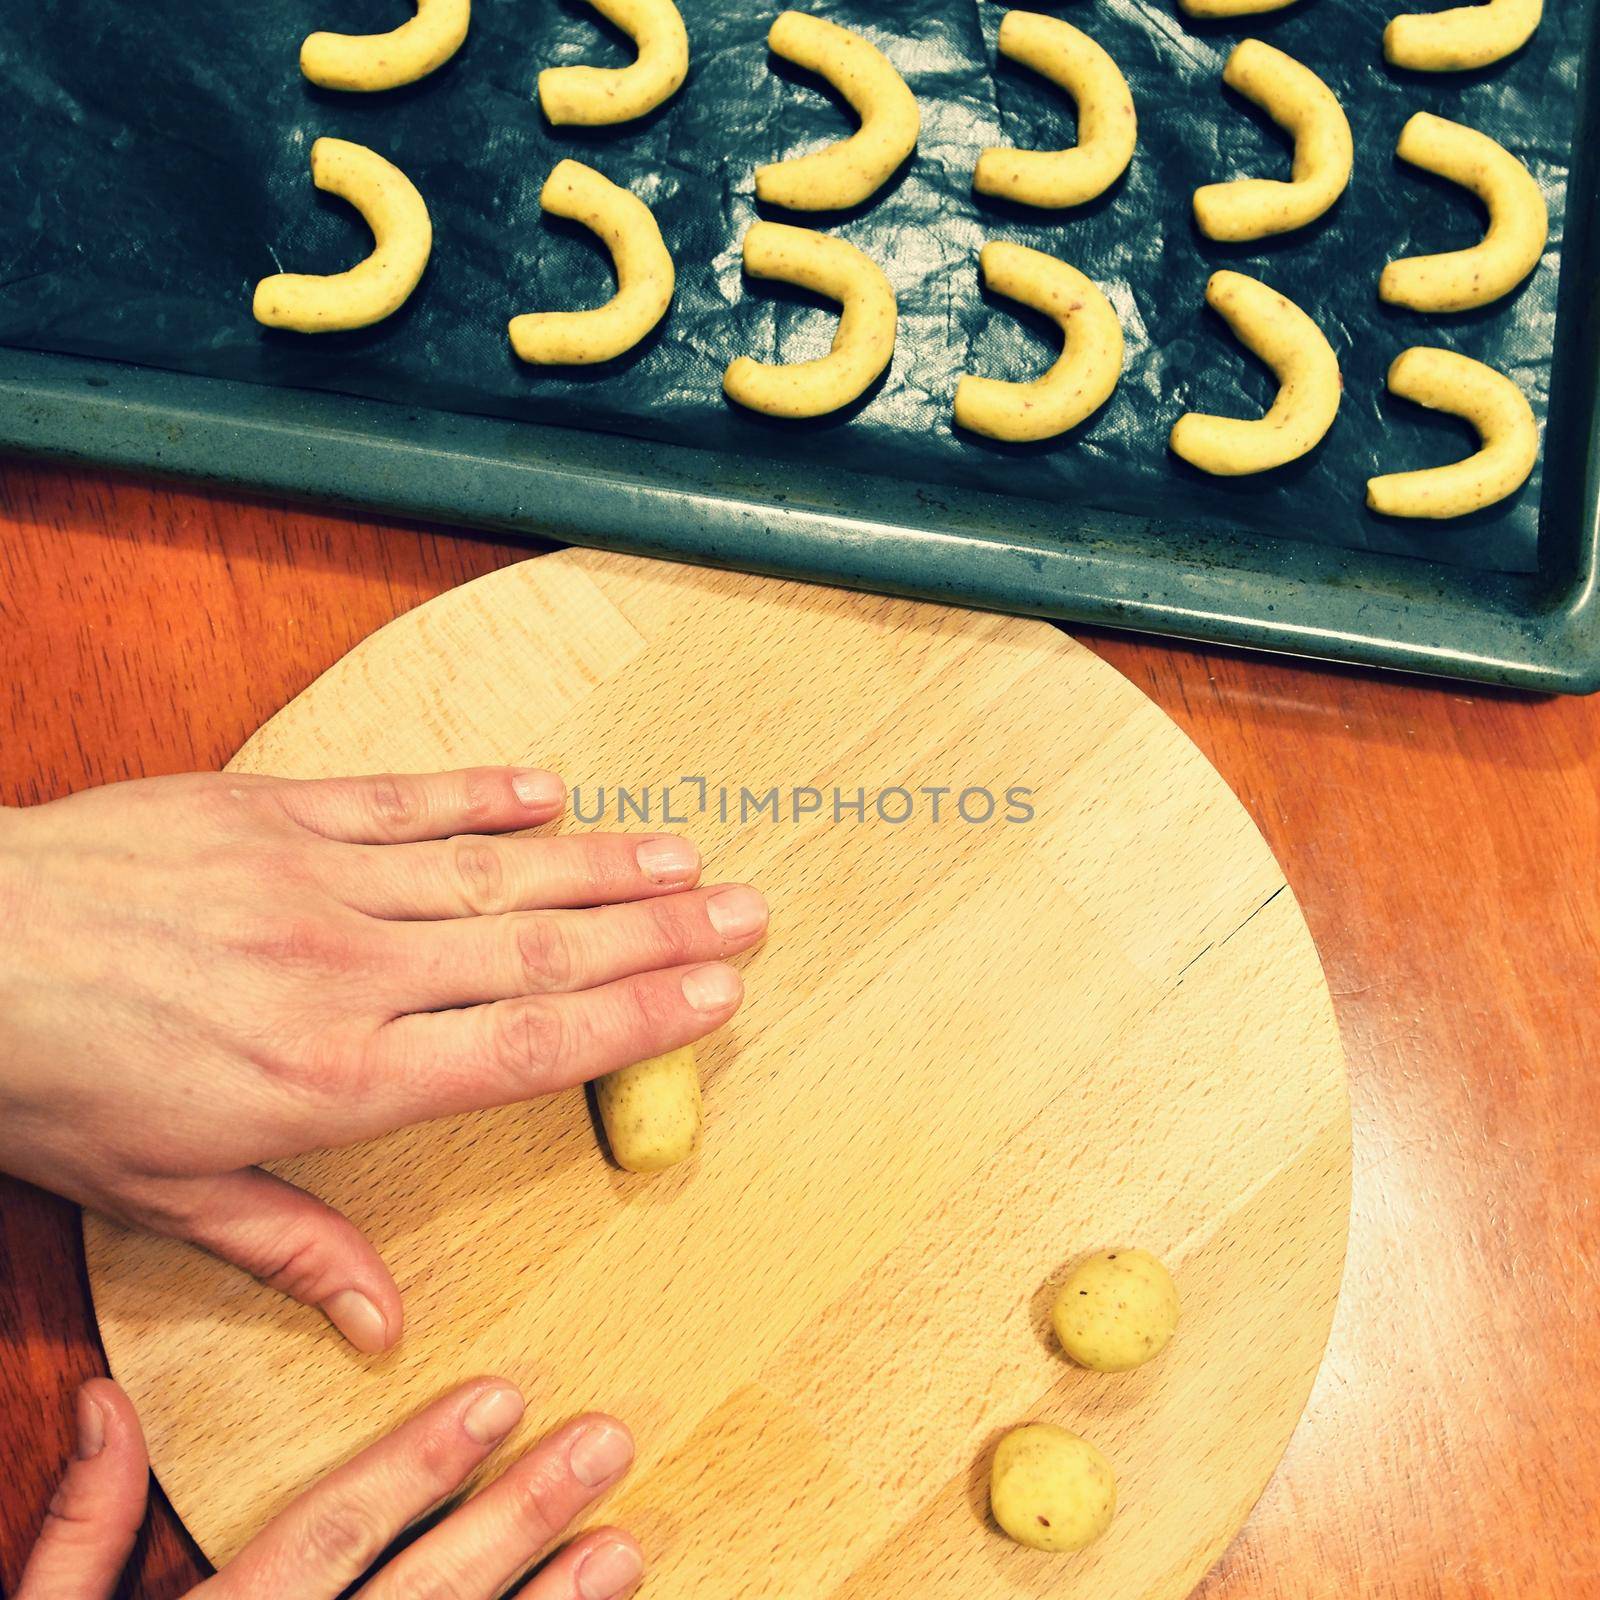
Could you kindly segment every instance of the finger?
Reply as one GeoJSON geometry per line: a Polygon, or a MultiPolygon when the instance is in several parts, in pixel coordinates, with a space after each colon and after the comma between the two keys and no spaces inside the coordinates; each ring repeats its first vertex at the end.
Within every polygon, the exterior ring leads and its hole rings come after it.
{"type": "Polygon", "coordinates": [[[559,837],[497,839],[473,835],[400,847],[359,847],[331,853],[323,869],[328,889],[353,908],[379,918],[432,920],[500,914],[521,910],[574,908],[623,903],[681,890],[699,881],[701,854],[690,841],[670,835],[579,834],[559,837]]]}
{"type": "Polygon", "coordinates": [[[395,927],[387,939],[407,1010],[433,1010],[535,994],[571,993],[656,969],[726,958],[753,945],[766,930],[768,915],[765,899],[748,885],[726,885],[621,906],[579,911],[546,911],[395,927]]]}
{"type": "Polygon", "coordinates": [[[213,1177],[183,1180],[160,1190],[158,1202],[137,1218],[159,1231],[185,1238],[299,1302],[320,1309],[354,1348],[371,1355],[390,1348],[400,1337],[403,1319],[400,1292],[376,1249],[347,1218],[312,1195],[260,1169],[252,1168],[213,1177]]]}
{"type": "Polygon", "coordinates": [[[643,1575],[644,1557],[637,1544],[619,1529],[603,1529],[582,1537],[553,1559],[536,1577],[519,1591],[517,1600],[618,1600],[635,1592],[643,1575]]]}
{"type": "Polygon", "coordinates": [[[525,1406],[518,1391],[502,1379],[481,1379],[436,1402],[319,1482],[260,1532],[204,1590],[209,1600],[255,1600],[261,1596],[334,1597],[363,1575],[406,1527],[451,1495],[520,1421],[525,1406]]]}
{"type": "Polygon", "coordinates": [[[524,1100],[569,1087],[697,1040],[724,1024],[738,1008],[744,989],[734,968],[715,963],[653,972],[571,995],[542,996],[399,1018],[379,1029],[372,1039],[359,1109],[362,1124],[346,1136],[353,1139],[425,1119],[524,1100]]]}
{"type": "MultiPolygon", "coordinates": [[[[361,1591],[361,1600],[399,1600],[419,1594],[449,1595],[454,1600],[493,1600],[561,1536],[570,1523],[618,1482],[632,1462],[634,1450],[629,1430],[613,1418],[593,1414],[578,1419],[533,1447],[497,1481],[404,1551],[361,1591]]],[[[570,1574],[565,1588],[530,1587],[521,1596],[544,1595],[570,1600],[581,1594],[573,1580],[587,1563],[590,1575],[612,1583],[582,1600],[604,1600],[633,1588],[643,1568],[637,1546],[622,1534],[584,1541],[589,1547],[566,1565],[570,1574]],[[627,1571],[625,1587],[611,1580],[627,1571]],[[607,1547],[614,1544],[622,1553],[613,1556],[607,1547]]]]}
{"type": "Polygon", "coordinates": [[[272,785],[272,795],[285,814],[309,831],[334,839],[359,844],[383,844],[446,839],[460,833],[492,833],[529,827],[553,820],[565,806],[565,786],[557,775],[540,769],[488,767],[429,774],[393,774],[320,780],[281,780],[272,785]]]}
{"type": "Polygon", "coordinates": [[[113,1381],[99,1377],[82,1385],[76,1397],[76,1452],[51,1502],[41,1532],[23,1572],[15,1600],[110,1600],[145,1513],[149,1465],[143,1435],[131,1402],[113,1381]]]}

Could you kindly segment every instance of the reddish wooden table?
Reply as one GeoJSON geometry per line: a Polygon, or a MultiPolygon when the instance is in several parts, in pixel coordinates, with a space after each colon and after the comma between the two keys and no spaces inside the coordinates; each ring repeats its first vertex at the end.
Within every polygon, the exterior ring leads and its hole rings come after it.
{"type": "MultiPolygon", "coordinates": [[[[1240,794],[1286,867],[1322,952],[1349,1050],[1357,1137],[1352,1248],[1342,1304],[1322,1378],[1286,1461],[1243,1534],[1200,1593],[1221,1597],[1600,1597],[1600,1081],[1600,701],[1548,701],[1100,635],[1089,640],[1186,728],[1240,794]]],[[[6,465],[0,475],[0,802],[28,804],[109,779],[218,765],[265,718],[374,627],[433,594],[527,553],[506,545],[78,473],[6,465]]],[[[103,1366],[86,1298],[75,1212],[57,1200],[0,1179],[0,1591],[12,1585],[69,1444],[69,1387],[103,1366]]],[[[184,1593],[203,1568],[170,1511],[158,1506],[136,1556],[126,1593],[151,1600],[184,1593]]]]}

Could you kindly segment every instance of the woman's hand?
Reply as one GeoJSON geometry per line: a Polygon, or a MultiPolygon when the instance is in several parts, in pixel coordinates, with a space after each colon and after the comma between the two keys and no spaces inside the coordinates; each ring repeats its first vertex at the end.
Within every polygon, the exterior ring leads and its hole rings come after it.
{"type": "Polygon", "coordinates": [[[545,1095],[697,1039],[727,1022],[742,999],[740,977],[722,959],[755,944],[767,925],[764,901],[744,885],[698,888],[700,857],[688,841],[665,835],[495,838],[557,817],[566,791],[551,773],[497,768],[434,775],[303,782],[203,774],[116,785],[29,810],[0,811],[0,1168],[134,1224],[190,1240],[325,1314],[358,1349],[378,1352],[400,1337],[399,1291],[373,1247],[338,1213],[254,1164],[305,1150],[364,1140],[412,1122],[545,1095]]]}
{"type": "MultiPolygon", "coordinates": [[[[536,1445],[491,1486],[467,1501],[374,1571],[374,1564],[403,1531],[447,1500],[515,1427],[523,1414],[523,1398],[503,1379],[482,1379],[459,1388],[341,1467],[290,1505],[215,1576],[190,1593],[205,1600],[334,1600],[370,1572],[355,1594],[361,1600],[492,1600],[510,1587],[584,1511],[618,1482],[633,1459],[633,1441],[623,1424],[600,1414],[579,1418],[536,1445]]],[[[107,1378],[85,1383],[77,1398],[77,1451],[47,1512],[46,1522],[23,1574],[16,1600],[110,1600],[143,1518],[149,1474],[139,1422],[125,1394],[107,1378]]],[[[601,1528],[576,1539],[518,1592],[519,1600],[610,1600],[633,1593],[644,1566],[638,1546],[620,1530],[601,1528]]]]}

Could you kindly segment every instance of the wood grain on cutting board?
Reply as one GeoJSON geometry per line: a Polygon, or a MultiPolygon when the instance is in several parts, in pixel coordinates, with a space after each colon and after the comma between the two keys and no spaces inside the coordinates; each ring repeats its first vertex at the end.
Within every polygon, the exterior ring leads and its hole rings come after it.
{"type": "Polygon", "coordinates": [[[1175,727],[1116,673],[1047,624],[570,550],[489,575],[378,632],[259,732],[235,766],[290,775],[528,760],[562,770],[590,816],[600,793],[668,786],[707,858],[707,880],[750,879],[773,903],[773,936],[744,962],[749,1003],[705,1049],[706,1147],[692,1167],[652,1179],[619,1173],[600,1157],[582,1094],[430,1125],[360,1147],[279,1164],[373,1236],[405,1292],[409,1329],[400,1350],[375,1361],[346,1350],[321,1320],[182,1246],[88,1222],[95,1303],[113,1369],[141,1408],[158,1476],[198,1541],[218,1562],[311,1479],[454,1381],[487,1370],[516,1379],[531,1398],[524,1438],[581,1409],[616,1411],[639,1435],[639,1466],[602,1516],[631,1526],[650,1552],[652,1600],[1183,1595],[1238,1527],[1282,1452],[1315,1375],[1337,1293],[1349,1201],[1349,1122],[1339,1045],[1319,965],[1291,893],[1243,809],[1175,727]],[[1078,1558],[1015,1549],[986,1521],[986,1453],[1006,1426],[1051,1418],[1093,1437],[1116,1466],[1122,1507],[1108,1537],[1078,1558]],[[1174,1267],[1185,1302],[1179,1337],[1150,1369],[1115,1378],[1068,1368],[1046,1336],[1050,1290],[1074,1256],[1115,1243],[1142,1243],[1174,1267]],[[908,822],[882,821],[870,801],[882,789],[1029,789],[1032,821],[969,823],[921,795],[908,822]],[[776,788],[785,814],[739,816],[738,792],[776,788]],[[833,789],[868,795],[867,817],[833,813],[833,789]],[[793,791],[823,791],[822,810],[792,816],[793,791]]]}

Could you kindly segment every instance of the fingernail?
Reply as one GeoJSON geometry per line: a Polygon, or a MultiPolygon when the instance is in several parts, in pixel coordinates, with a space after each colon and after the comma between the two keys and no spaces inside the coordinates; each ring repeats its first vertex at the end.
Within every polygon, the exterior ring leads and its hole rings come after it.
{"type": "Polygon", "coordinates": [[[707,914],[715,933],[726,939],[744,938],[760,932],[768,922],[768,912],[765,900],[757,891],[746,886],[734,886],[716,891],[707,900],[707,914]]]}
{"type": "Polygon", "coordinates": [[[642,1574],[643,1562],[637,1550],[619,1541],[598,1546],[587,1554],[580,1563],[576,1578],[578,1592],[583,1600],[611,1600],[637,1581],[642,1574]]]}
{"type": "Polygon", "coordinates": [[[698,873],[701,859],[698,849],[686,839],[665,837],[645,841],[638,846],[637,859],[641,870],[652,883],[665,886],[682,885],[692,882],[698,873]]]}
{"type": "Polygon", "coordinates": [[[723,1010],[737,1002],[741,992],[741,980],[732,968],[720,963],[695,968],[685,974],[681,981],[684,997],[693,1008],[702,1012],[715,1012],[723,1010]]]}
{"type": "Polygon", "coordinates": [[[487,1446],[495,1444],[506,1437],[522,1418],[526,1404],[518,1391],[508,1387],[495,1387],[476,1397],[462,1415],[462,1429],[477,1444],[487,1446]]]}
{"type": "Polygon", "coordinates": [[[523,769],[512,773],[512,789],[520,802],[531,809],[548,810],[561,806],[565,800],[566,788],[562,779],[554,773],[540,769],[523,769]]]}
{"type": "Polygon", "coordinates": [[[97,1456],[105,1445],[105,1418],[101,1407],[85,1391],[79,1390],[76,1402],[76,1454],[78,1459],[87,1460],[97,1456]]]}
{"type": "Polygon", "coordinates": [[[365,1354],[380,1354],[388,1347],[389,1337],[387,1321],[376,1305],[358,1290],[343,1290],[335,1293],[322,1303],[321,1308],[330,1321],[353,1347],[365,1354]]]}
{"type": "Polygon", "coordinates": [[[589,1426],[575,1438],[569,1449],[569,1463],[574,1474],[583,1485],[594,1488],[610,1481],[631,1463],[634,1453],[633,1441],[626,1431],[612,1423],[597,1423],[589,1426]]]}

